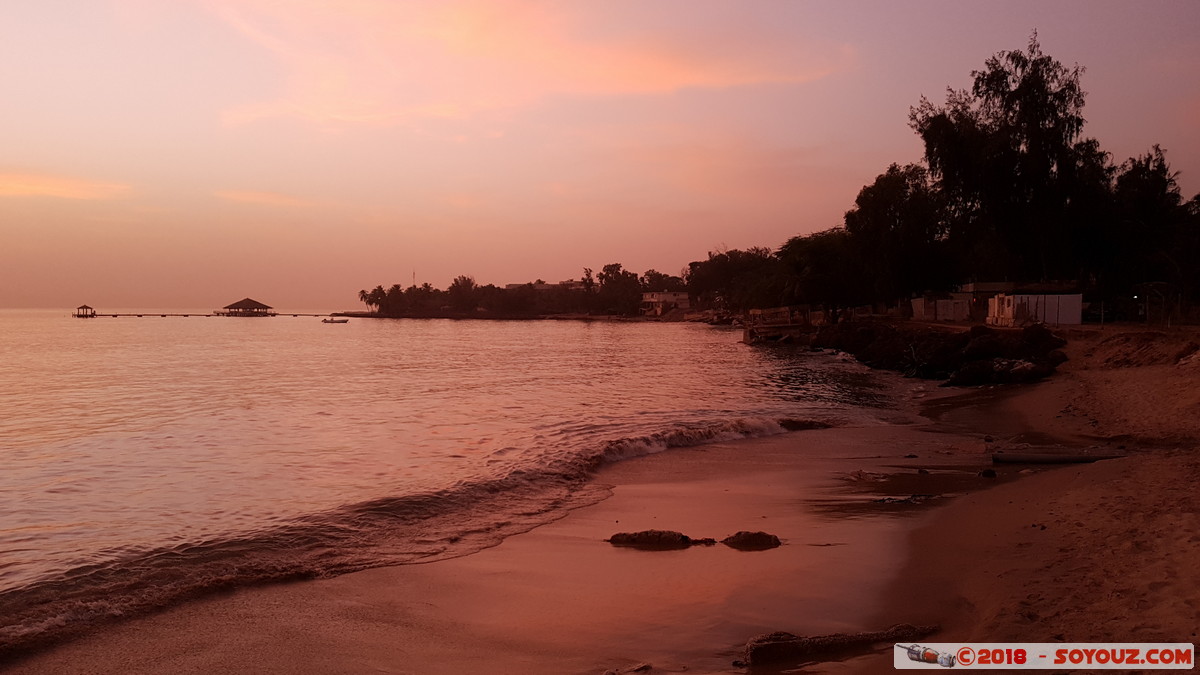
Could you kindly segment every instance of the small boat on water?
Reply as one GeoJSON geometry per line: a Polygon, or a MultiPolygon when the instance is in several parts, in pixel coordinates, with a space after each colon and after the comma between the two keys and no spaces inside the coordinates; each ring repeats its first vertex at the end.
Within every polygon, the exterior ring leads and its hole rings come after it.
{"type": "Polygon", "coordinates": [[[321,323],[338,323],[336,324],[348,323],[349,318],[323,318],[321,323]]]}

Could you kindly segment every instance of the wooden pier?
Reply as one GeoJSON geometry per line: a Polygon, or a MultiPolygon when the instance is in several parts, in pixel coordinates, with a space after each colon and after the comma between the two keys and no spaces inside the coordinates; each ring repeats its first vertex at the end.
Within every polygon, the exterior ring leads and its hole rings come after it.
{"type": "MultiPolygon", "coordinates": [[[[230,315],[219,313],[151,313],[97,313],[91,314],[85,318],[113,317],[111,318],[132,317],[142,318],[147,317],[225,317],[230,315]]],[[[265,316],[273,317],[278,316],[303,317],[327,317],[339,315],[341,313],[325,313],[321,314],[307,313],[288,313],[273,313],[265,316]]]]}
{"type": "Polygon", "coordinates": [[[342,313],[331,313],[325,314],[276,312],[269,306],[249,298],[246,298],[221,309],[205,313],[168,313],[152,312],[130,313],[101,313],[86,304],[77,308],[73,316],[77,318],[86,318],[109,317],[113,318],[130,317],[140,318],[147,317],[212,317],[216,316],[225,317],[233,317],[256,318],[280,316],[303,317],[329,317],[336,316],[342,313]]]}

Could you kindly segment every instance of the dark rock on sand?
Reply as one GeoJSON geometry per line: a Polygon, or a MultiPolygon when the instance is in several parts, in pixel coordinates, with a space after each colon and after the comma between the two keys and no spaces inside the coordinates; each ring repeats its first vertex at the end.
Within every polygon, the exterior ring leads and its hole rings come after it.
{"type": "Polygon", "coordinates": [[[745,664],[757,665],[819,659],[824,656],[854,650],[864,650],[877,643],[911,641],[924,638],[938,630],[937,626],[916,626],[905,624],[898,624],[885,631],[803,637],[784,632],[777,632],[758,636],[751,639],[745,647],[745,664]]]}
{"type": "Polygon", "coordinates": [[[696,539],[675,531],[653,530],[647,530],[630,533],[617,533],[605,541],[617,546],[624,546],[648,550],[666,550],[681,549],[696,545],[715,545],[715,539],[711,538],[696,539]]]}
{"type": "Polygon", "coordinates": [[[982,470],[977,474],[981,477],[988,478],[997,478],[997,472],[993,469],[987,468],[982,470]]]}
{"type": "Polygon", "coordinates": [[[771,549],[781,545],[780,539],[775,535],[759,531],[754,532],[740,531],[726,538],[721,543],[738,550],[751,551],[771,549]]]}

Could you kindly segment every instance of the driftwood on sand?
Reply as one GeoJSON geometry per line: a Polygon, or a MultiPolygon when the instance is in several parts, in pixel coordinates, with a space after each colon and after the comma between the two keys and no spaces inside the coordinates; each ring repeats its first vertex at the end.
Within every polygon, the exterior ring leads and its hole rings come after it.
{"type": "Polygon", "coordinates": [[[907,624],[897,624],[885,631],[803,637],[784,632],[777,632],[756,636],[749,641],[745,648],[744,665],[756,665],[816,660],[828,655],[853,650],[864,650],[877,643],[909,641],[921,639],[937,631],[938,626],[915,626],[907,624]]]}
{"type": "Polygon", "coordinates": [[[1037,452],[1017,453],[998,452],[992,454],[992,463],[1044,464],[1087,463],[1111,459],[1118,459],[1124,457],[1124,454],[1092,454],[1070,453],[1041,453],[1037,452]]]}

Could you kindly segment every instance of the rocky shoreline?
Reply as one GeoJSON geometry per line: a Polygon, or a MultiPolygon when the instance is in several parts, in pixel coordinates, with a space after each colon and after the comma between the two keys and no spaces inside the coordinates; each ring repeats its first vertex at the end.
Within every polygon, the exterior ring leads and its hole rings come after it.
{"type": "Polygon", "coordinates": [[[1043,325],[1034,325],[1021,329],[996,329],[979,325],[963,330],[915,324],[900,324],[880,322],[843,322],[820,327],[809,339],[810,348],[833,349],[848,353],[871,368],[900,372],[909,377],[944,380],[947,386],[968,386],[1033,382],[1050,376],[1068,358],[1062,350],[1067,342],[1043,325]]]}

